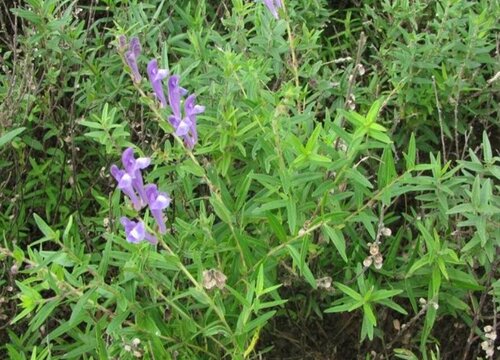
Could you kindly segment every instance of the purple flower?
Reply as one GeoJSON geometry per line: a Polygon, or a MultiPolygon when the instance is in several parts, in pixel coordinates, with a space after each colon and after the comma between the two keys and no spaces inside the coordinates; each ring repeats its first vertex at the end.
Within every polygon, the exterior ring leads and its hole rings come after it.
{"type": "Polygon", "coordinates": [[[125,35],[120,35],[118,38],[118,48],[120,52],[122,52],[126,50],[127,46],[127,39],[125,35]]]}
{"type": "Polygon", "coordinates": [[[186,100],[184,104],[184,118],[182,117],[181,110],[181,98],[187,94],[187,91],[179,86],[180,79],[178,75],[173,75],[168,79],[169,99],[169,103],[173,113],[169,118],[170,123],[174,129],[176,135],[183,138],[186,145],[189,149],[193,148],[198,139],[198,136],[196,128],[196,115],[204,112],[205,108],[206,107],[195,104],[196,98],[194,94],[190,95],[186,100]]]}
{"type": "Polygon", "coordinates": [[[166,233],[166,229],[165,220],[163,216],[163,210],[170,206],[171,199],[167,193],[158,191],[157,186],[153,184],[148,184],[145,188],[146,195],[149,208],[159,228],[159,232],[163,234],[166,233]]]}
{"type": "Polygon", "coordinates": [[[282,7],[282,3],[281,0],[263,0],[264,3],[271,13],[276,19],[279,19],[278,10],[278,9],[282,7]]]}
{"type": "Polygon", "coordinates": [[[147,202],[147,198],[145,193],[143,180],[141,170],[149,166],[150,162],[151,162],[150,158],[144,157],[135,159],[133,149],[129,147],[123,152],[122,157],[122,162],[126,172],[132,179],[132,185],[139,195],[141,199],[143,204],[147,202]]]}
{"type": "Polygon", "coordinates": [[[120,222],[124,227],[126,235],[126,240],[130,243],[136,244],[144,240],[149,241],[153,245],[157,244],[158,242],[157,238],[148,232],[146,230],[144,222],[140,220],[137,222],[130,220],[126,217],[121,217],[120,222]]]}
{"type": "Polygon", "coordinates": [[[132,183],[133,181],[132,177],[126,172],[124,170],[120,170],[116,165],[112,165],[110,169],[111,173],[118,183],[118,188],[125,194],[129,197],[133,205],[136,210],[140,210],[142,206],[141,207],[141,202],[134,191],[132,183]]]}
{"type": "Polygon", "coordinates": [[[132,72],[132,78],[135,83],[140,83],[142,78],[139,72],[137,63],[137,59],[141,52],[141,46],[138,37],[133,37],[130,41],[129,46],[129,50],[125,52],[125,59],[132,72]]]}
{"type": "Polygon", "coordinates": [[[196,115],[203,113],[205,111],[205,107],[200,105],[196,105],[196,96],[192,93],[186,100],[184,104],[185,116],[183,120],[179,123],[176,130],[176,134],[184,138],[187,147],[191,149],[193,148],[198,139],[198,136],[196,127],[197,123],[196,119],[196,115]]]}
{"type": "Polygon", "coordinates": [[[175,121],[180,121],[181,117],[181,110],[180,106],[181,98],[187,94],[187,90],[179,86],[180,79],[178,75],[174,75],[169,78],[168,83],[168,95],[169,103],[173,113],[173,117],[175,117],[175,121]]]}
{"type": "Polygon", "coordinates": [[[155,95],[160,103],[162,108],[166,107],[167,103],[163,90],[162,84],[162,80],[168,76],[168,70],[164,69],[159,69],[158,64],[156,59],[152,59],[148,64],[147,69],[148,76],[155,95]]]}

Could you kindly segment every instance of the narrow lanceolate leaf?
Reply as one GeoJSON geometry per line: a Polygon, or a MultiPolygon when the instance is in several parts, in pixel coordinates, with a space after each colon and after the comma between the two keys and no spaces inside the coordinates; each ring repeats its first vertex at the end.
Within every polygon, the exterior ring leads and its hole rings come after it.
{"type": "Polygon", "coordinates": [[[316,280],[315,279],[306,261],[302,255],[291,245],[287,245],[289,252],[293,259],[296,266],[298,266],[301,274],[305,279],[313,288],[317,288],[316,280]]]}
{"type": "Polygon", "coordinates": [[[292,197],[289,197],[287,201],[286,210],[287,208],[287,216],[290,233],[293,235],[295,234],[297,221],[297,214],[296,203],[292,197]]]}
{"type": "Polygon", "coordinates": [[[56,234],[44,220],[39,216],[35,213],[34,216],[35,221],[38,227],[43,234],[49,239],[54,239],[56,238],[56,234]]]}
{"type": "Polygon", "coordinates": [[[231,213],[221,200],[214,196],[210,196],[210,202],[215,212],[220,219],[226,223],[231,223],[231,213]]]}
{"type": "Polygon", "coordinates": [[[381,165],[380,163],[378,174],[378,184],[380,189],[388,185],[396,176],[396,172],[394,158],[390,147],[386,147],[383,152],[381,160],[381,165]]]}
{"type": "Polygon", "coordinates": [[[313,151],[317,143],[319,136],[321,132],[322,128],[320,124],[318,124],[313,132],[306,145],[306,152],[308,152],[309,153],[313,151]]]}
{"type": "Polygon", "coordinates": [[[19,135],[25,130],[25,127],[21,127],[19,128],[18,128],[8,132],[0,137],[0,148],[14,139],[19,135]]]}
{"type": "Polygon", "coordinates": [[[416,164],[416,145],[415,136],[412,132],[408,146],[408,150],[406,154],[404,155],[406,163],[406,170],[410,170],[414,168],[416,164]]]}
{"type": "Polygon", "coordinates": [[[482,141],[483,147],[483,155],[484,161],[488,163],[491,162],[493,155],[493,154],[490,142],[487,134],[486,131],[483,131],[483,143],[482,141]]]}
{"type": "Polygon", "coordinates": [[[243,331],[245,333],[247,333],[258,327],[261,327],[266,324],[268,320],[272,317],[273,317],[276,312],[276,310],[272,310],[272,311],[267,312],[253,320],[249,322],[244,326],[243,331]]]}
{"type": "Polygon", "coordinates": [[[347,263],[348,261],[346,253],[346,246],[344,237],[341,230],[338,230],[331,227],[325,224],[323,227],[325,233],[332,242],[339,253],[343,260],[347,263]]]}
{"type": "Polygon", "coordinates": [[[372,189],[374,187],[373,186],[370,181],[357,170],[353,168],[350,168],[352,169],[347,170],[347,177],[357,183],[365,187],[372,189]]]}
{"type": "Polygon", "coordinates": [[[348,286],[345,285],[341,283],[335,282],[336,287],[344,293],[355,300],[361,302],[363,301],[363,299],[362,295],[358,293],[354,290],[348,286]]]}
{"type": "Polygon", "coordinates": [[[374,102],[373,103],[366,117],[366,120],[368,124],[374,123],[376,120],[381,107],[383,103],[382,99],[379,99],[374,102]]]}

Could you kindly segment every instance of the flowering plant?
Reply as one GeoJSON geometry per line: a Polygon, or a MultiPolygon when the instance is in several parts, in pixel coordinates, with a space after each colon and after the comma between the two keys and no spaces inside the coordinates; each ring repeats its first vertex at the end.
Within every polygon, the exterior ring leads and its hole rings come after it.
{"type": "Polygon", "coordinates": [[[495,141],[498,72],[495,6],[489,1],[389,2],[335,2],[323,0],[193,1],[188,0],[139,2],[112,0],[83,7],[80,2],[31,0],[0,12],[0,222],[0,259],[4,265],[0,281],[0,359],[166,359],[355,358],[460,359],[481,356],[493,359],[497,353],[500,252],[498,187],[500,163],[495,141]]]}

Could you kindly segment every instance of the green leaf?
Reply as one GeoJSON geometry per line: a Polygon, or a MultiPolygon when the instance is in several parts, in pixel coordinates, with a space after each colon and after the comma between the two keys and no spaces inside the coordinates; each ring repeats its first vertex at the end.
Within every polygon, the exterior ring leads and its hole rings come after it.
{"type": "Polygon", "coordinates": [[[268,212],[266,216],[269,224],[272,230],[276,236],[281,242],[285,242],[287,238],[286,233],[282,226],[278,220],[272,213],[268,212]]]}
{"type": "Polygon", "coordinates": [[[351,311],[354,309],[361,307],[363,304],[362,302],[353,300],[354,299],[347,298],[346,302],[345,303],[328,308],[323,312],[328,313],[337,313],[342,312],[351,311]]]}
{"type": "Polygon", "coordinates": [[[80,297],[78,301],[73,308],[72,311],[69,321],[70,323],[74,323],[76,319],[80,317],[83,311],[89,300],[91,295],[93,294],[96,289],[94,288],[89,290],[80,297]]]}
{"type": "Polygon", "coordinates": [[[323,227],[324,231],[328,237],[332,242],[336,248],[343,260],[347,263],[348,261],[346,253],[346,244],[345,239],[341,230],[331,228],[331,227],[326,224],[323,227]]]}
{"type": "Polygon", "coordinates": [[[7,352],[10,360],[26,360],[26,358],[24,354],[19,352],[15,349],[15,347],[10,344],[6,344],[7,352]]]}
{"type": "Polygon", "coordinates": [[[368,124],[375,123],[378,116],[378,114],[383,103],[383,99],[379,99],[374,102],[373,103],[369,110],[367,115],[366,116],[366,120],[368,124]]]}
{"type": "Polygon", "coordinates": [[[392,309],[404,315],[406,315],[408,314],[406,310],[399,305],[393,301],[389,299],[385,299],[377,301],[377,303],[383,305],[392,309]]]}
{"type": "Polygon", "coordinates": [[[368,134],[369,134],[370,137],[381,142],[385,144],[391,144],[392,142],[392,141],[389,136],[384,133],[380,131],[372,130],[370,130],[368,134]]]}
{"type": "Polygon", "coordinates": [[[435,306],[429,306],[426,315],[420,341],[421,341],[420,348],[424,350],[429,336],[433,327],[436,318],[437,312],[437,310],[433,307],[435,306]]]}
{"type": "Polygon", "coordinates": [[[419,269],[429,264],[430,264],[430,259],[428,254],[425,255],[414,263],[409,270],[406,275],[406,277],[410,277],[415,272],[419,269]]]}
{"type": "Polygon", "coordinates": [[[391,147],[386,147],[383,152],[378,172],[378,184],[380,189],[381,189],[388,185],[397,175],[391,147]]]}
{"type": "Polygon", "coordinates": [[[85,342],[77,347],[72,349],[71,351],[67,352],[62,355],[61,359],[79,358],[83,358],[82,357],[83,354],[90,353],[94,351],[96,346],[95,339],[94,337],[85,336],[85,342]]]}
{"type": "Polygon", "coordinates": [[[363,311],[365,315],[366,317],[367,315],[367,319],[372,326],[376,326],[377,322],[375,315],[371,306],[367,303],[366,302],[363,306],[363,311]]]}
{"type": "Polygon", "coordinates": [[[297,224],[297,214],[296,203],[292,197],[290,196],[287,201],[286,205],[287,213],[287,217],[289,229],[291,234],[295,236],[297,224]]]}
{"type": "Polygon", "coordinates": [[[259,267],[259,268],[256,285],[255,291],[258,298],[259,297],[264,288],[264,268],[262,264],[259,267]]]}
{"type": "Polygon", "coordinates": [[[252,170],[246,174],[243,181],[238,184],[235,192],[236,196],[236,201],[235,206],[236,210],[240,210],[243,206],[245,203],[249,189],[253,179],[253,170],[252,170]]]}
{"type": "Polygon", "coordinates": [[[346,111],[342,109],[339,109],[339,112],[350,122],[355,126],[359,128],[364,127],[367,122],[367,120],[361,115],[356,112],[352,111],[346,111]]]}
{"type": "MultiPolygon", "coordinates": [[[[113,317],[106,329],[106,333],[112,335],[117,331],[122,324],[128,317],[130,315],[130,311],[125,311],[120,313],[113,317]]],[[[70,324],[72,323],[67,323],[70,324]]]]}
{"type": "Polygon", "coordinates": [[[311,153],[314,149],[317,143],[317,141],[321,132],[322,128],[320,124],[318,124],[313,132],[306,145],[306,151],[307,153],[311,153]]]}
{"type": "Polygon", "coordinates": [[[15,129],[8,132],[0,137],[0,148],[11,141],[23,132],[27,128],[23,127],[21,127],[16,129],[15,129]]]}
{"type": "Polygon", "coordinates": [[[287,248],[296,266],[298,267],[301,274],[310,285],[314,288],[318,287],[317,286],[315,279],[308,265],[305,260],[293,245],[287,245],[287,248]]]}
{"type": "Polygon", "coordinates": [[[341,283],[335,282],[336,287],[344,293],[352,298],[357,301],[363,302],[363,296],[354,290],[347,286],[341,283]]]}
{"type": "Polygon", "coordinates": [[[370,297],[370,301],[377,302],[383,299],[389,298],[399,294],[403,292],[404,291],[399,289],[389,290],[385,290],[381,289],[383,290],[378,290],[373,293],[370,297]]]}
{"type": "Polygon", "coordinates": [[[252,331],[254,329],[258,327],[262,327],[266,324],[268,320],[274,316],[276,312],[276,310],[272,310],[272,311],[267,312],[246,324],[243,329],[243,333],[248,333],[252,331]]]}
{"type": "Polygon", "coordinates": [[[449,214],[464,213],[475,213],[474,208],[472,205],[472,204],[467,203],[465,204],[460,204],[455,206],[447,211],[446,214],[451,215],[449,214]]]}
{"type": "Polygon", "coordinates": [[[374,327],[372,323],[370,321],[366,312],[364,312],[363,320],[362,323],[361,336],[361,340],[364,340],[368,336],[369,340],[373,340],[374,327]]]}
{"type": "Polygon", "coordinates": [[[373,186],[367,178],[361,174],[358,170],[354,168],[349,168],[346,173],[347,177],[364,187],[372,189],[374,187],[373,186]]]}
{"type": "Polygon", "coordinates": [[[198,177],[203,177],[205,173],[204,169],[201,166],[194,162],[190,159],[188,159],[182,164],[181,168],[187,172],[192,174],[198,177]]]}
{"type": "Polygon", "coordinates": [[[40,327],[45,321],[52,313],[55,308],[60,304],[61,300],[62,299],[56,298],[52,300],[48,300],[39,310],[37,310],[36,314],[30,322],[30,327],[33,331],[38,330],[39,330],[40,327]]]}
{"type": "Polygon", "coordinates": [[[223,221],[228,224],[232,223],[230,211],[227,208],[222,202],[222,201],[212,194],[209,201],[213,207],[215,212],[219,218],[223,221]]]}
{"type": "MultiPolygon", "coordinates": [[[[483,147],[484,162],[489,163],[492,161],[493,154],[492,156],[492,150],[490,142],[487,134],[486,131],[483,131],[483,143],[482,141],[483,147]]],[[[1,143],[0,145],[1,147],[1,143]]]]}
{"type": "Polygon", "coordinates": [[[35,213],[33,214],[36,223],[38,227],[42,232],[45,236],[46,238],[51,239],[57,239],[56,234],[44,220],[35,213]]]}
{"type": "Polygon", "coordinates": [[[406,163],[406,170],[410,170],[414,168],[416,164],[416,144],[415,135],[413,132],[410,137],[410,140],[408,146],[408,150],[407,154],[404,155],[406,163]]]}

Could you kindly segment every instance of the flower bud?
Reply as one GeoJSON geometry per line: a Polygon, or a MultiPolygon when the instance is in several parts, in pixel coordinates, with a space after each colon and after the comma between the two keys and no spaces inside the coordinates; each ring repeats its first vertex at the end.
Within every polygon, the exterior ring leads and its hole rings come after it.
{"type": "Polygon", "coordinates": [[[368,256],[368,257],[364,259],[363,264],[366,267],[370,267],[372,265],[373,261],[372,257],[370,256],[368,256]]]}
{"type": "Polygon", "coordinates": [[[392,235],[392,230],[390,228],[384,227],[381,230],[381,234],[386,237],[388,237],[392,235]]]}
{"type": "Polygon", "coordinates": [[[370,247],[369,251],[371,255],[375,256],[375,255],[379,254],[379,246],[376,244],[371,244],[370,247]]]}
{"type": "Polygon", "coordinates": [[[19,269],[18,268],[17,264],[15,264],[11,266],[10,271],[11,274],[14,275],[18,274],[19,269]]]}

